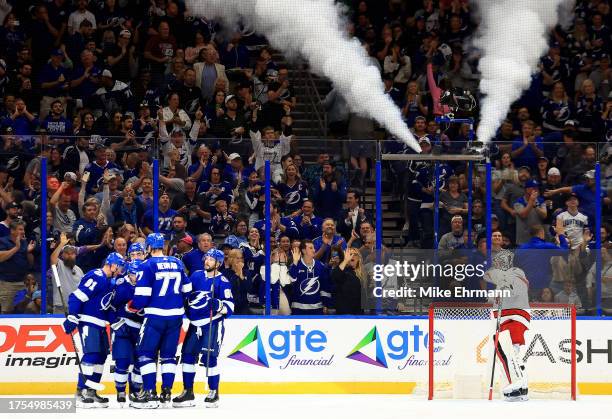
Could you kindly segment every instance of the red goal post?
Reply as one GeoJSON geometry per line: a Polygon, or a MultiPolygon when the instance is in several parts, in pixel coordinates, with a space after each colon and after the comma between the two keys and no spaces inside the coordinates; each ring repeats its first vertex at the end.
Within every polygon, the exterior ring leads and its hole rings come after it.
{"type": "MultiPolygon", "coordinates": [[[[493,345],[489,339],[495,333],[495,323],[492,318],[495,308],[492,304],[478,303],[433,302],[429,307],[428,360],[428,398],[482,398],[489,383],[491,370],[490,358],[493,354],[493,345]]],[[[576,374],[576,310],[574,305],[535,303],[530,305],[531,321],[520,356],[524,357],[530,390],[530,397],[541,398],[565,398],[576,400],[577,393],[576,374]]]]}

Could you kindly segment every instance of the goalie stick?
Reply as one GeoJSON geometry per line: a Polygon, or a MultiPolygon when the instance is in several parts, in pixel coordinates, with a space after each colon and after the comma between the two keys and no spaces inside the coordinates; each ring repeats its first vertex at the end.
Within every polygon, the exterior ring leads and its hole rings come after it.
{"type": "Polygon", "coordinates": [[[488,400],[492,400],[494,383],[495,371],[497,352],[497,348],[499,340],[499,335],[500,323],[502,307],[502,298],[499,298],[498,307],[496,311],[497,312],[496,327],[494,339],[494,343],[492,360],[491,375],[490,384],[489,389],[488,400]]]}
{"type": "MultiPolygon", "coordinates": [[[[81,359],[79,356],[74,336],[74,332],[70,334],[74,349],[78,367],[81,376],[86,387],[99,391],[106,389],[104,385],[100,383],[94,382],[86,378],[83,372],[81,363],[81,359]]],[[[66,319],[69,315],[68,311],[63,294],[56,265],[51,265],[52,272],[59,294],[64,312],[66,319]]],[[[79,332],[79,336],[81,343],[82,348],[83,346],[83,342],[81,334],[79,332]]]]}

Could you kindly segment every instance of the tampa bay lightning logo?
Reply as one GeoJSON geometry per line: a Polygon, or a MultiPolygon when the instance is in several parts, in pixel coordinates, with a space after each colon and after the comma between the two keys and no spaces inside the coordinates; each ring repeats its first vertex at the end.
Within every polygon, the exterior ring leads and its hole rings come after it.
{"type": "Polygon", "coordinates": [[[570,115],[570,111],[569,106],[563,106],[559,108],[559,112],[557,116],[556,115],[556,120],[562,122],[568,120],[570,115]]]}
{"type": "Polygon", "coordinates": [[[103,310],[107,310],[110,308],[115,308],[112,306],[112,302],[114,298],[115,294],[115,290],[114,290],[104,295],[100,301],[101,309],[103,310]]]}
{"type": "Polygon", "coordinates": [[[300,289],[301,295],[313,295],[319,292],[320,286],[320,282],[318,279],[318,275],[314,277],[310,278],[307,280],[300,283],[300,289]]]}
{"type": "Polygon", "coordinates": [[[209,293],[208,291],[199,291],[191,294],[189,301],[189,306],[193,309],[201,309],[205,307],[208,301],[208,297],[209,293]]]}
{"type": "Polygon", "coordinates": [[[300,190],[289,192],[285,197],[285,201],[287,205],[293,205],[297,203],[301,200],[301,188],[300,186],[300,190]]]}

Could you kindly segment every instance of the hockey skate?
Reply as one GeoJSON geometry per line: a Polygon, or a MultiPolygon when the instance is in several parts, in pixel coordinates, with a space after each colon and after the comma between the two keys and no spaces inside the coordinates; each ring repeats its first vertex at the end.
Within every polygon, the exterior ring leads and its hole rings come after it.
{"type": "Polygon", "coordinates": [[[159,405],[159,401],[158,397],[153,390],[141,390],[136,396],[135,401],[130,405],[133,407],[139,409],[156,409],[159,405]]]}
{"type": "Polygon", "coordinates": [[[119,404],[120,408],[123,408],[126,402],[126,395],[125,391],[121,391],[117,393],[117,403],[119,404]]]}
{"type": "Polygon", "coordinates": [[[503,389],[504,400],[510,402],[515,402],[524,401],[522,397],[522,391],[521,384],[518,383],[514,384],[510,384],[503,389]]]}
{"type": "Polygon", "coordinates": [[[85,389],[83,392],[86,398],[88,398],[92,400],[93,407],[96,408],[107,408],[108,406],[109,399],[104,397],[100,397],[94,389],[85,389]]]}
{"type": "Polygon", "coordinates": [[[173,407],[177,408],[186,407],[192,407],[196,405],[195,401],[195,397],[192,389],[185,389],[180,395],[176,397],[172,400],[173,404],[173,407]]]}
{"type": "Polygon", "coordinates": [[[218,408],[219,396],[218,390],[213,390],[211,389],[205,399],[205,407],[208,408],[218,408]]]}
{"type": "Polygon", "coordinates": [[[94,408],[94,402],[93,398],[89,397],[87,393],[86,394],[86,389],[78,389],[76,393],[76,407],[79,408],[85,409],[94,408]]]}
{"type": "Polygon", "coordinates": [[[166,387],[167,388],[162,388],[159,398],[159,406],[163,408],[168,408],[170,407],[171,397],[171,389],[166,387]]]}

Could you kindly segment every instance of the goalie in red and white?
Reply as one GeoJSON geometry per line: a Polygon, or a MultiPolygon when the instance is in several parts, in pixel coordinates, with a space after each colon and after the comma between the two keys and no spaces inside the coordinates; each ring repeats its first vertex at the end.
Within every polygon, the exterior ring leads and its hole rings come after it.
{"type": "MultiPolygon", "coordinates": [[[[494,232],[492,236],[493,245],[492,268],[485,273],[483,279],[487,282],[494,284],[498,290],[505,290],[509,295],[494,302],[501,305],[501,316],[498,337],[493,336],[493,342],[497,341],[495,352],[501,365],[501,371],[508,383],[503,389],[504,398],[508,401],[528,401],[528,381],[525,367],[519,355],[521,346],[525,344],[524,334],[529,328],[531,317],[529,311],[529,302],[528,295],[529,283],[523,270],[513,266],[514,254],[499,247],[502,235],[498,232],[494,232]]],[[[497,317],[497,309],[493,314],[497,317]]]]}

